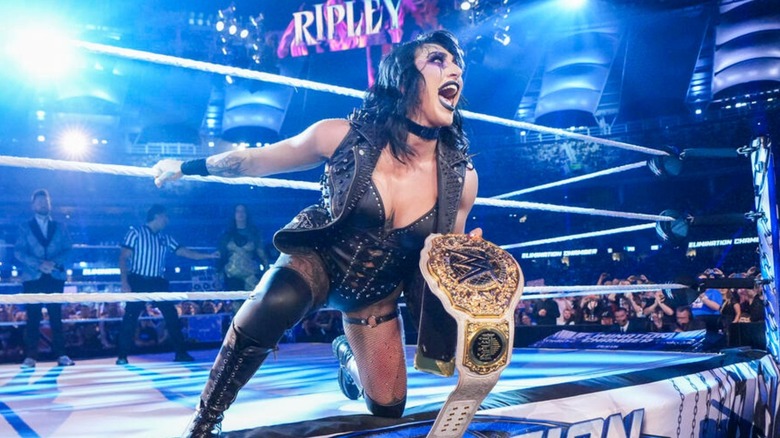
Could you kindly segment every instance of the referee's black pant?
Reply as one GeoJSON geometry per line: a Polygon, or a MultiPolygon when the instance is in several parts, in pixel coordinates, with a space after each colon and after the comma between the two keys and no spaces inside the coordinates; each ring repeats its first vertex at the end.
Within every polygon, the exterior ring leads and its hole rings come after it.
{"type": "MultiPolygon", "coordinates": [[[[126,304],[118,341],[118,357],[126,357],[134,344],[134,337],[138,319],[145,306],[146,302],[127,302],[126,304]]],[[[185,343],[178,314],[173,303],[169,301],[160,301],[155,303],[162,313],[167,329],[177,354],[186,353],[185,343]]],[[[149,277],[132,274],[128,274],[128,282],[133,292],[164,292],[169,290],[169,281],[161,277],[149,277]]]]}

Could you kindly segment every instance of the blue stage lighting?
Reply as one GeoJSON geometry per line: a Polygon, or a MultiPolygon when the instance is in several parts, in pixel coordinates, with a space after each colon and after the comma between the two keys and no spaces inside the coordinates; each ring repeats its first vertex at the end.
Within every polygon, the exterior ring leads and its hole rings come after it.
{"type": "Polygon", "coordinates": [[[579,9],[583,7],[586,3],[586,0],[559,0],[559,4],[564,7],[570,9],[579,9]]]}

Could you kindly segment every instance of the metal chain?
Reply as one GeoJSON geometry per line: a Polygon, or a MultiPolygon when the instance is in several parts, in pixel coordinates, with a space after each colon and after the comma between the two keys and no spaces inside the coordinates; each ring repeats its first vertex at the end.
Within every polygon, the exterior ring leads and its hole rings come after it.
{"type": "Polygon", "coordinates": [[[681,400],[678,412],[677,427],[677,438],[679,438],[681,433],[682,415],[683,413],[685,396],[676,383],[674,379],[672,379],[671,382],[673,386],[677,391],[679,395],[681,400]]]}
{"type": "MultiPolygon", "coordinates": [[[[720,377],[715,371],[711,371],[716,380],[718,384],[718,388],[720,408],[718,409],[718,413],[717,430],[720,432],[722,427],[723,413],[725,409],[726,397],[726,391],[723,380],[720,377]]],[[[721,434],[717,434],[720,436],[721,434]]]]}
{"type": "Polygon", "coordinates": [[[695,396],[693,412],[691,423],[692,430],[691,431],[691,438],[695,438],[694,433],[696,429],[696,424],[698,409],[698,404],[700,396],[699,391],[695,384],[693,382],[688,376],[683,376],[686,380],[691,386],[695,392],[695,396]]]}
{"type": "Polygon", "coordinates": [[[705,403],[706,408],[704,421],[701,435],[707,437],[707,431],[709,420],[710,420],[709,415],[711,407],[712,397],[712,388],[705,378],[703,373],[699,375],[700,379],[707,389],[706,404],[705,403]]]}

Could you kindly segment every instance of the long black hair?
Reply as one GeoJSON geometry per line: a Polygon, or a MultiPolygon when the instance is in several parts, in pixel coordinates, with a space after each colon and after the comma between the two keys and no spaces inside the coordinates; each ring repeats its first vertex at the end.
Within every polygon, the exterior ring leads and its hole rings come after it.
{"type": "MultiPolygon", "coordinates": [[[[396,159],[402,161],[415,154],[406,142],[408,131],[405,118],[420,106],[420,91],[424,85],[424,77],[415,64],[415,56],[418,49],[426,44],[437,44],[446,49],[453,57],[454,61],[459,67],[464,68],[463,52],[456,37],[447,30],[438,30],[433,32],[420,35],[415,39],[397,46],[381,61],[376,82],[368,91],[361,108],[353,117],[358,120],[371,121],[381,126],[385,141],[390,143],[391,151],[396,159]]],[[[467,152],[468,142],[463,130],[460,110],[456,108],[452,125],[441,128],[439,140],[443,146],[467,152]]]]}

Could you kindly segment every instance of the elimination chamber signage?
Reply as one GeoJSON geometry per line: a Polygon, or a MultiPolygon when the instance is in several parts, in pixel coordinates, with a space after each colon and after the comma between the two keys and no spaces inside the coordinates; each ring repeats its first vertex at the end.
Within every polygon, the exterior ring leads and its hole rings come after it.
{"type": "MultiPolygon", "coordinates": [[[[360,0],[357,1],[347,1],[342,4],[333,4],[321,3],[313,5],[313,10],[305,10],[293,13],[294,35],[294,44],[316,45],[323,42],[345,37],[352,38],[380,34],[384,29],[391,30],[399,29],[399,10],[402,0],[360,0]]],[[[396,43],[394,36],[398,32],[390,32],[392,42],[396,43]]]]}
{"type": "Polygon", "coordinates": [[[701,248],[708,247],[725,246],[747,244],[755,244],[759,243],[758,237],[749,237],[745,238],[724,239],[718,240],[700,241],[690,242],[688,246],[689,249],[701,248]]]}

